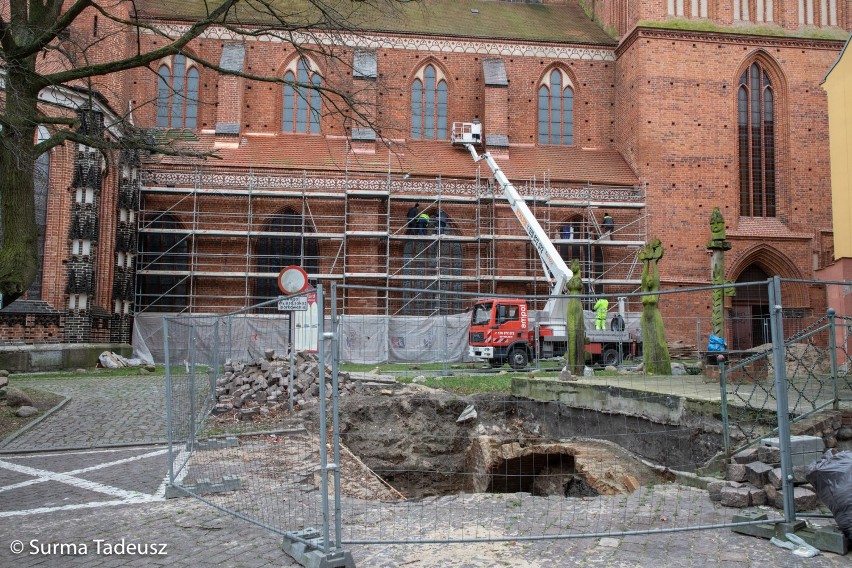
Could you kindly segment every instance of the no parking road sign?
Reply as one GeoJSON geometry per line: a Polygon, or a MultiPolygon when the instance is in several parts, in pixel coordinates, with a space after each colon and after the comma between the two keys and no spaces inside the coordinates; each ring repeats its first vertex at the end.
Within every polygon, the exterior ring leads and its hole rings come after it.
{"type": "Polygon", "coordinates": [[[318,345],[318,329],[319,307],[317,303],[317,295],[308,281],[307,273],[299,266],[291,265],[281,270],[278,277],[278,284],[281,291],[292,296],[278,300],[278,310],[295,312],[292,317],[293,325],[293,347],[295,351],[301,351],[316,352],[318,345]]]}

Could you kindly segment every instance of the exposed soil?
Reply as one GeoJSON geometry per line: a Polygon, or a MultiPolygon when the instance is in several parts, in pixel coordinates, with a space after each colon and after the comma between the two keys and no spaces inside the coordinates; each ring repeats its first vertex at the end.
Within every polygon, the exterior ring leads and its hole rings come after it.
{"type": "Polygon", "coordinates": [[[0,401],[0,440],[2,440],[30,422],[37,419],[50,409],[61,402],[64,397],[51,392],[25,387],[27,388],[19,388],[32,399],[34,405],[40,412],[36,415],[25,418],[19,417],[15,415],[17,408],[12,408],[8,406],[5,400],[0,401]]]}
{"type": "Polygon", "coordinates": [[[588,496],[598,492],[610,494],[628,491],[635,480],[642,484],[654,482],[654,474],[626,450],[611,442],[586,439],[581,443],[564,439],[588,434],[562,432],[555,438],[552,426],[541,422],[553,419],[552,413],[544,412],[539,403],[502,394],[481,394],[465,397],[419,385],[409,385],[393,388],[362,388],[340,400],[340,440],[372,470],[408,498],[420,498],[465,492],[491,491],[500,492],[525,491],[567,496],[588,496]],[[476,418],[461,422],[456,421],[470,404],[476,409],[476,418]],[[548,489],[536,477],[540,476],[558,482],[548,489]],[[625,482],[624,475],[633,476],[625,482]]]}

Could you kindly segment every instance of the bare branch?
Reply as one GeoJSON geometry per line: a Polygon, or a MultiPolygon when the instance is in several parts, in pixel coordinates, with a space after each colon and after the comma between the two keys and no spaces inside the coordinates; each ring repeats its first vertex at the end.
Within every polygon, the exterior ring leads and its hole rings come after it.
{"type": "MultiPolygon", "coordinates": [[[[16,49],[8,50],[6,55],[8,59],[23,59],[37,53],[43,49],[58,36],[61,31],[69,27],[80,14],[88,7],[92,5],[91,0],[77,0],[64,12],[60,13],[63,4],[62,0],[55,0],[51,2],[44,2],[44,12],[38,14],[38,21],[30,24],[37,29],[47,25],[38,37],[23,45],[18,45],[16,49]]],[[[31,21],[34,15],[31,14],[31,21]]]]}
{"type": "MultiPolygon", "coordinates": [[[[198,37],[209,27],[226,16],[226,15],[239,0],[223,0],[221,4],[205,18],[192,24],[189,29],[166,46],[130,57],[98,64],[91,64],[36,78],[34,82],[42,88],[50,85],[63,84],[90,77],[94,77],[145,66],[166,56],[178,53],[192,40],[198,37]]],[[[115,21],[135,25],[139,24],[116,18],[101,10],[101,12],[115,21]]]]}

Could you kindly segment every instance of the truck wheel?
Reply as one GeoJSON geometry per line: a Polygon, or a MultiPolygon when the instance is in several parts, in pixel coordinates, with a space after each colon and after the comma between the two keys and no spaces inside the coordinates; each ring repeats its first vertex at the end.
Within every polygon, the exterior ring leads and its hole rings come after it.
{"type": "Polygon", "coordinates": [[[509,355],[509,362],[510,366],[514,369],[523,369],[527,367],[529,360],[526,350],[515,348],[509,355]]]}
{"type": "Polygon", "coordinates": [[[619,354],[616,348],[607,348],[602,352],[601,360],[604,366],[608,366],[611,365],[615,366],[620,363],[619,354]]]}

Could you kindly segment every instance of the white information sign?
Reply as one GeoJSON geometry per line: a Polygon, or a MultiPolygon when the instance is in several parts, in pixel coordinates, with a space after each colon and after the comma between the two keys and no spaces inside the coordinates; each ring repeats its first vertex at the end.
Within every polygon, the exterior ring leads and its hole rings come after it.
{"type": "Polygon", "coordinates": [[[294,345],[296,352],[300,351],[317,352],[318,344],[318,339],[319,307],[317,304],[317,294],[314,290],[303,296],[307,299],[308,309],[304,311],[299,311],[294,314],[295,326],[295,332],[294,345]]]}
{"type": "Polygon", "coordinates": [[[278,301],[277,307],[278,311],[307,311],[309,307],[308,296],[296,296],[298,297],[286,298],[278,301]]]}

